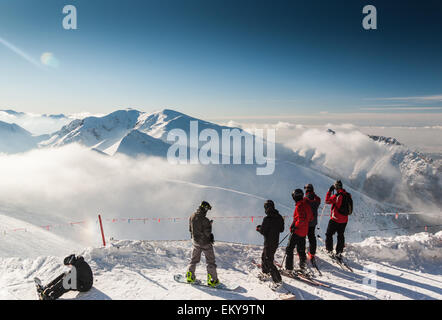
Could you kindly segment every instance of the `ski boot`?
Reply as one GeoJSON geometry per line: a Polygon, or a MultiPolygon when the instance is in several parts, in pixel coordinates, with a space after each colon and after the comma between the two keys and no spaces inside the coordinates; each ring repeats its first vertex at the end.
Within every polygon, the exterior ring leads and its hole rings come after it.
{"type": "Polygon", "coordinates": [[[344,262],[343,261],[343,258],[342,253],[336,253],[335,255],[335,259],[340,263],[344,262]]]}
{"type": "Polygon", "coordinates": [[[195,283],[196,279],[196,277],[191,273],[193,272],[189,271],[186,274],[186,279],[188,283],[195,283]]]}
{"type": "Polygon", "coordinates": [[[309,252],[308,255],[308,260],[312,263],[310,264],[314,265],[316,264],[315,255],[314,255],[309,252]]]}
{"type": "Polygon", "coordinates": [[[219,279],[214,280],[210,274],[208,274],[207,279],[207,284],[212,287],[215,287],[219,285],[220,284],[219,279]]]}
{"type": "Polygon", "coordinates": [[[299,266],[299,270],[297,270],[299,273],[305,276],[309,276],[306,264],[305,262],[300,262],[299,266]]]}
{"type": "Polygon", "coordinates": [[[269,285],[271,289],[272,290],[279,293],[283,293],[284,292],[283,283],[284,282],[281,281],[277,282],[273,282],[269,285]]]}

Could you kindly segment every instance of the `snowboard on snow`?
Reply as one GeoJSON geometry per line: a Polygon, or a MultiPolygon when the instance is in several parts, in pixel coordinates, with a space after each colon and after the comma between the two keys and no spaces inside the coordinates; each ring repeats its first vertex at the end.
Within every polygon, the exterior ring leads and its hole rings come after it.
{"type": "Polygon", "coordinates": [[[193,285],[205,287],[214,289],[218,289],[230,291],[234,291],[236,290],[241,286],[231,284],[221,283],[215,287],[210,287],[207,283],[202,281],[198,279],[196,279],[194,283],[188,283],[186,278],[184,275],[180,274],[175,274],[173,277],[175,281],[181,283],[189,285],[193,285]]]}

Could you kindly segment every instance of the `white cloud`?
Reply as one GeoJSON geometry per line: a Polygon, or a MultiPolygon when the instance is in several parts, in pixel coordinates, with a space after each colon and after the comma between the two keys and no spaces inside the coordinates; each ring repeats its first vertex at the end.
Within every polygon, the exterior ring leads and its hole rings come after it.
{"type": "Polygon", "coordinates": [[[435,95],[418,96],[400,97],[394,97],[374,98],[368,98],[365,100],[372,100],[391,101],[442,101],[442,94],[437,94],[435,95]]]}

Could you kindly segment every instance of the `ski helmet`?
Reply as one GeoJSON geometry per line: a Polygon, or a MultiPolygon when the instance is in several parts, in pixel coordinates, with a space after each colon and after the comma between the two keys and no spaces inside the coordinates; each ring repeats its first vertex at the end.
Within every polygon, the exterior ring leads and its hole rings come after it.
{"type": "Polygon", "coordinates": [[[275,209],[274,208],[274,202],[271,200],[267,200],[264,204],[265,211],[266,210],[269,208],[275,209]]]}
{"type": "Polygon", "coordinates": [[[311,192],[315,191],[314,190],[314,188],[312,184],[310,182],[308,185],[307,183],[304,187],[304,190],[311,192]]]}
{"type": "Polygon", "coordinates": [[[292,193],[292,198],[293,198],[295,202],[302,200],[304,196],[304,192],[300,189],[295,189],[292,193]]]}
{"type": "Polygon", "coordinates": [[[207,202],[206,201],[202,201],[201,205],[199,206],[202,208],[207,211],[212,209],[211,205],[207,202]]]}
{"type": "Polygon", "coordinates": [[[341,189],[343,188],[343,184],[342,184],[341,180],[337,180],[334,184],[335,188],[337,189],[341,189]]]}
{"type": "Polygon", "coordinates": [[[64,258],[64,265],[71,265],[75,262],[76,258],[75,259],[75,254],[72,254],[64,258]]]}

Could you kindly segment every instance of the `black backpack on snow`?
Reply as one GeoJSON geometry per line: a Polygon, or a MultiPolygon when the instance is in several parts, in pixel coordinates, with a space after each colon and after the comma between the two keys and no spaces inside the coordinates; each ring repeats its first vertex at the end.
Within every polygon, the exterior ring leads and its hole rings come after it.
{"type": "Polygon", "coordinates": [[[352,195],[346,192],[342,192],[337,195],[337,197],[342,196],[342,201],[341,205],[338,209],[338,212],[343,215],[348,216],[352,214],[353,210],[353,201],[351,196],[352,195]]]}

